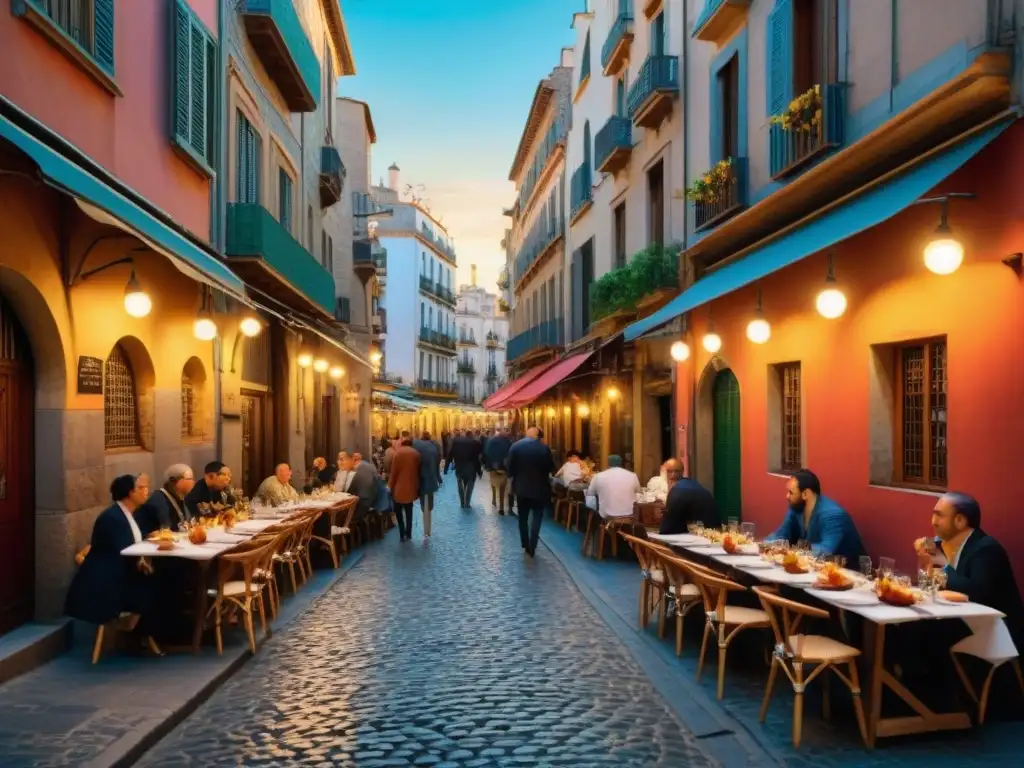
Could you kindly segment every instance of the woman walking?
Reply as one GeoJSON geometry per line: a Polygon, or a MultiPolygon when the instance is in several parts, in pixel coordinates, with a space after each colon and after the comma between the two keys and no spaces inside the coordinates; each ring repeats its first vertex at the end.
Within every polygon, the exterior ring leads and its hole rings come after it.
{"type": "Polygon", "coordinates": [[[420,473],[420,453],[414,448],[410,437],[403,437],[393,456],[388,477],[388,486],[391,491],[400,534],[400,542],[411,540],[412,532],[413,504],[419,497],[420,473]]]}

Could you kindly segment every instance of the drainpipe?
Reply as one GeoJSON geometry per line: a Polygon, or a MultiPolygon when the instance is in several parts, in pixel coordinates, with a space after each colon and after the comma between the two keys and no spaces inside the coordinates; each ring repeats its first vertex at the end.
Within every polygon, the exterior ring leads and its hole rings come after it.
{"type": "MultiPolygon", "coordinates": [[[[228,90],[225,48],[225,15],[229,10],[229,0],[223,0],[218,4],[217,25],[217,65],[220,78],[220,84],[214,109],[223,117],[216,121],[218,134],[216,143],[215,174],[211,184],[210,242],[213,248],[221,255],[226,251],[226,195],[227,185],[224,181],[228,154],[226,143],[228,119],[227,96],[228,90]]],[[[222,341],[219,335],[214,341],[213,352],[215,419],[214,451],[217,458],[223,455],[223,413],[222,400],[223,354],[222,341]]]]}

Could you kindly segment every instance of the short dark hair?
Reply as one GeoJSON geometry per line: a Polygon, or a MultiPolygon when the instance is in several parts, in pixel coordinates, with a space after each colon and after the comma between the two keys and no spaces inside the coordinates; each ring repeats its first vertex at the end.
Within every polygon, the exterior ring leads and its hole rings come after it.
{"type": "Polygon", "coordinates": [[[944,494],[944,498],[949,502],[957,514],[963,515],[967,522],[968,527],[972,529],[977,529],[981,527],[981,513],[980,504],[972,496],[961,492],[952,491],[944,494]]]}
{"type": "Polygon", "coordinates": [[[205,465],[204,470],[204,474],[218,474],[226,465],[222,462],[214,460],[210,462],[205,465]]]}
{"type": "Polygon", "coordinates": [[[118,502],[123,500],[129,496],[135,489],[137,475],[125,474],[116,477],[111,483],[110,488],[111,497],[113,502],[118,502]]]}
{"type": "Polygon", "coordinates": [[[809,490],[816,496],[821,496],[821,486],[818,477],[810,469],[802,468],[793,473],[791,477],[796,480],[799,491],[809,490]]]}
{"type": "Polygon", "coordinates": [[[402,439],[411,437],[411,433],[407,430],[402,430],[401,435],[402,439]]]}
{"type": "Polygon", "coordinates": [[[581,457],[581,455],[579,451],[575,449],[570,449],[566,454],[566,458],[581,457]]]}
{"type": "Polygon", "coordinates": [[[431,439],[431,434],[428,430],[424,430],[421,435],[421,439],[426,441],[430,441],[431,439]]]}

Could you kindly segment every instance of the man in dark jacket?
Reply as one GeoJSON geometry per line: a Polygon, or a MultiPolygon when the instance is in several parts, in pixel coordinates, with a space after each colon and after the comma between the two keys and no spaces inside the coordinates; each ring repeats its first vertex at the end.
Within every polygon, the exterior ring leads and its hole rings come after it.
{"type": "Polygon", "coordinates": [[[519,527],[522,547],[530,557],[534,557],[544,513],[550,502],[551,495],[550,476],[556,469],[550,449],[541,440],[542,433],[536,426],[527,430],[526,437],[513,445],[508,453],[507,468],[513,491],[517,497],[519,513],[519,527]],[[534,519],[529,520],[531,513],[534,519]]]}
{"type": "Polygon", "coordinates": [[[468,429],[465,435],[458,432],[452,442],[447,458],[445,469],[446,474],[454,463],[458,486],[461,508],[467,508],[471,506],[472,495],[476,479],[482,475],[481,456],[481,449],[479,441],[474,438],[468,429]]]}
{"type": "Polygon", "coordinates": [[[424,536],[429,538],[431,534],[431,520],[434,503],[434,494],[442,484],[441,469],[441,457],[438,445],[432,438],[429,431],[424,431],[420,439],[412,442],[412,446],[420,455],[420,466],[419,497],[423,516],[424,536]]]}
{"type": "Polygon", "coordinates": [[[507,495],[508,481],[506,463],[512,443],[504,428],[499,428],[497,434],[489,438],[484,449],[484,461],[489,473],[492,495],[492,507],[497,507],[499,515],[504,515],[507,495]]]}
{"type": "Polygon", "coordinates": [[[713,495],[697,481],[683,476],[682,463],[672,458],[663,465],[669,490],[660,529],[660,534],[674,534],[687,533],[689,523],[701,523],[710,528],[719,528],[721,524],[719,512],[713,495]]]}
{"type": "Polygon", "coordinates": [[[149,488],[132,475],[122,475],[115,478],[110,487],[112,505],[102,512],[94,524],[89,551],[72,581],[66,599],[65,611],[70,617],[101,626],[115,619],[122,613],[138,614],[140,618],[136,628],[146,639],[152,652],[160,653],[151,638],[155,622],[151,564],[146,559],[121,556],[122,550],[143,540],[143,534],[133,516],[149,496],[149,488]]]}
{"type": "Polygon", "coordinates": [[[184,500],[195,485],[192,469],[186,464],[176,464],[166,469],[164,485],[152,493],[149,498],[136,514],[136,518],[144,537],[154,530],[165,529],[178,530],[182,524],[193,519],[184,500]]]}
{"type": "Polygon", "coordinates": [[[188,509],[188,513],[193,517],[215,514],[207,506],[205,512],[200,510],[200,505],[222,504],[229,507],[234,503],[227,490],[230,484],[231,478],[231,470],[221,461],[211,461],[204,467],[204,477],[197,482],[185,498],[185,503],[188,509]]]}

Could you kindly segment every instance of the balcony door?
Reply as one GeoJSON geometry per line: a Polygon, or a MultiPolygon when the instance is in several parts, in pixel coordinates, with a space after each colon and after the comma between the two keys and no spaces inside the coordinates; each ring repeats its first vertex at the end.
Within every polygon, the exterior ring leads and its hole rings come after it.
{"type": "Polygon", "coordinates": [[[663,161],[660,161],[649,170],[647,175],[649,222],[649,244],[665,244],[664,185],[663,161]]]}

